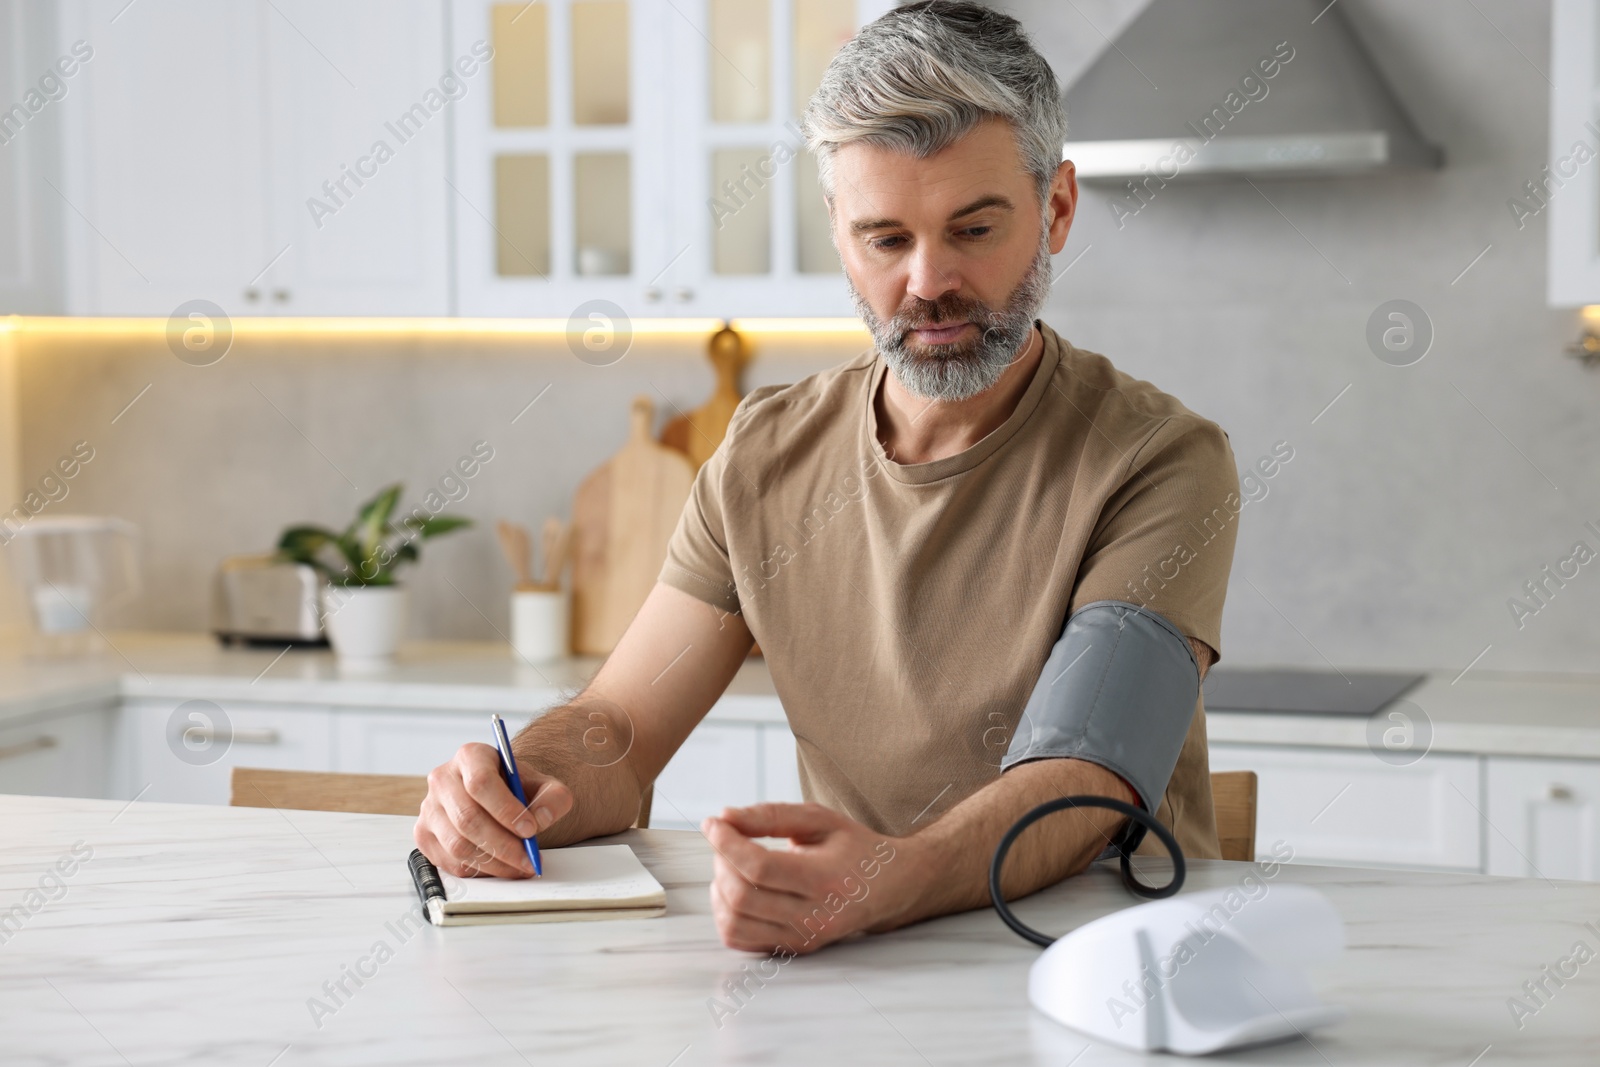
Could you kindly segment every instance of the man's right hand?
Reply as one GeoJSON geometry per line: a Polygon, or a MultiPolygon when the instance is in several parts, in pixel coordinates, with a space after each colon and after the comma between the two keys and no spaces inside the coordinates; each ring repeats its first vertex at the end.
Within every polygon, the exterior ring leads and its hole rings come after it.
{"type": "Polygon", "coordinates": [[[491,745],[470,742],[459,749],[452,760],[435,768],[428,776],[429,791],[422,804],[413,839],[424,855],[439,869],[458,877],[485,875],[512,878],[531,877],[534,872],[522,840],[542,831],[574,809],[574,797],[568,786],[519,762],[518,770],[530,802],[527,809],[517,800],[501,775],[499,752],[491,745]]]}

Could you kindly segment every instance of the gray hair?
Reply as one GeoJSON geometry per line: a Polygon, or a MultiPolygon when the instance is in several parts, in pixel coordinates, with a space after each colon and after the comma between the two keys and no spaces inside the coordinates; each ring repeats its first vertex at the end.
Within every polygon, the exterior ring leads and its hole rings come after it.
{"type": "Polygon", "coordinates": [[[961,138],[987,117],[1006,119],[1013,130],[1027,171],[1034,178],[1041,205],[1062,160],[1067,118],[1053,70],[1031,44],[1017,19],[966,0],[926,0],[890,11],[863,28],[833,57],[802,118],[802,128],[817,163],[820,182],[830,205],[834,194],[832,155],[840,145],[861,142],[926,158],[961,138]]]}

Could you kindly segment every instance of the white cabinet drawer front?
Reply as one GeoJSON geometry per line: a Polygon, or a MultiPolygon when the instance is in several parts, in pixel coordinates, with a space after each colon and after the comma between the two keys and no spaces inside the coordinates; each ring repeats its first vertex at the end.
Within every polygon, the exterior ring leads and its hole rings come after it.
{"type": "Polygon", "coordinates": [[[145,800],[190,803],[228,804],[231,767],[331,771],[332,767],[332,714],[322,707],[285,707],[205,701],[141,700],[126,703],[135,751],[133,792],[145,800]]]}
{"type": "Polygon", "coordinates": [[[1573,761],[1492,757],[1487,760],[1487,874],[1600,881],[1600,761],[1573,761]]]}
{"type": "Polygon", "coordinates": [[[662,828],[697,829],[701,820],[725,807],[753,804],[760,799],[758,770],[760,761],[758,733],[755,727],[704,722],[694,730],[657,779],[651,813],[650,826],[662,828]]]}
{"type": "MultiPolygon", "coordinates": [[[[336,769],[344,772],[407,775],[425,775],[436,766],[449,761],[461,745],[468,742],[492,743],[489,714],[480,712],[411,714],[387,711],[339,711],[335,712],[336,735],[336,769]]],[[[514,736],[524,724],[517,719],[507,718],[508,731],[514,736]]]]}
{"type": "Polygon", "coordinates": [[[1256,838],[1258,854],[1266,854],[1279,839],[1291,845],[1297,862],[1481,870],[1480,759],[1474,756],[1431,754],[1408,766],[1393,766],[1364,751],[1216,745],[1209,752],[1212,771],[1255,770],[1259,779],[1256,838]]]}
{"type": "Polygon", "coordinates": [[[798,803],[804,800],[798,771],[796,742],[793,735],[786,726],[761,726],[763,776],[761,784],[761,799],[765,801],[789,802],[798,803]]]}
{"type": "Polygon", "coordinates": [[[0,793],[86,797],[107,796],[112,726],[109,709],[87,711],[78,711],[0,730],[0,793]]]}

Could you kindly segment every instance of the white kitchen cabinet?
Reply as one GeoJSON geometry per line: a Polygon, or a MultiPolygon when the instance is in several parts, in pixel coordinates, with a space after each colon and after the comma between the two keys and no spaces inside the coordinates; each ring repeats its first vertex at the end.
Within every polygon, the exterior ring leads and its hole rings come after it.
{"type": "Polygon", "coordinates": [[[760,785],[760,796],[763,801],[789,802],[798,803],[804,801],[798,768],[796,740],[786,726],[766,724],[759,727],[760,733],[762,775],[760,785]]]}
{"type": "Polygon", "coordinates": [[[449,311],[446,157],[448,104],[431,111],[425,103],[446,69],[444,12],[439,0],[318,5],[302,0],[83,0],[63,10],[60,41],[87,40],[95,52],[60,106],[68,121],[64,153],[69,308],[76,313],[168,316],[185,301],[208,299],[230,316],[276,314],[442,314],[449,311]],[[403,142],[389,127],[419,105],[414,135],[403,142]],[[382,164],[372,158],[380,140],[390,145],[382,164]]]}
{"type": "Polygon", "coordinates": [[[1520,226],[1532,225],[1537,215],[1543,214],[1548,243],[1548,302],[1553,306],[1574,306],[1600,303],[1600,158],[1600,47],[1600,0],[1552,0],[1551,81],[1548,175],[1532,175],[1533,188],[1516,191],[1511,202],[1520,226]]]}
{"type": "MultiPolygon", "coordinates": [[[[456,222],[459,310],[464,315],[578,316],[586,325],[592,321],[582,305],[606,301],[631,317],[665,312],[644,309],[650,291],[661,301],[657,278],[671,253],[666,250],[670,202],[664,129],[670,113],[662,38],[673,6],[624,0],[550,0],[534,4],[464,0],[453,5],[453,46],[458,53],[486,43],[495,55],[478,86],[457,105],[453,205],[456,222]]],[[[616,313],[598,305],[593,308],[612,324],[616,313]]]]}
{"type": "MultiPolygon", "coordinates": [[[[480,712],[412,712],[383,709],[338,709],[335,713],[335,769],[342,772],[405,775],[423,775],[450,759],[462,744],[472,741],[491,744],[488,715],[480,712]]],[[[522,724],[514,715],[507,717],[508,729],[514,734],[522,724]]]]}
{"type": "Polygon", "coordinates": [[[800,116],[829,59],[861,24],[854,0],[686,0],[669,26],[678,101],[672,115],[673,260],[662,276],[665,288],[688,313],[728,318],[737,315],[853,315],[843,273],[829,236],[827,210],[799,125],[800,116]]]}
{"type": "Polygon", "coordinates": [[[447,148],[450,113],[463,94],[482,93],[486,72],[464,75],[450,66],[458,56],[447,54],[445,14],[439,0],[273,0],[267,20],[271,252],[275,261],[258,284],[271,306],[302,315],[439,315],[448,314],[447,148]]]}
{"type": "MultiPolygon", "coordinates": [[[[793,736],[784,725],[753,722],[707,721],[699,725],[657,780],[650,825],[660,828],[696,828],[700,819],[724,808],[767,800],[797,802],[802,800],[793,736]]],[[[342,772],[423,775],[451,757],[464,742],[491,743],[486,714],[479,712],[420,712],[361,708],[334,711],[334,769],[342,772]]],[[[509,715],[508,727],[514,735],[524,724],[526,716],[509,715]]]]}
{"type": "MultiPolygon", "coordinates": [[[[56,51],[53,7],[23,0],[0,0],[0,314],[58,314],[61,303],[59,247],[61,200],[47,183],[59,154],[60,115],[55,97],[72,91],[74,78],[63,78],[54,65],[60,57],[56,51]]],[[[78,63],[70,57],[62,66],[76,74],[78,63]]]]}
{"type": "Polygon", "coordinates": [[[249,0],[162,0],[124,8],[124,0],[94,0],[62,8],[60,42],[84,40],[94,49],[70,94],[58,104],[67,122],[62,194],[72,209],[67,212],[68,306],[73,313],[169,315],[180,304],[191,299],[209,299],[233,314],[242,314],[242,294],[270,259],[265,211],[267,179],[261,108],[263,7],[249,0]]]}
{"type": "Polygon", "coordinates": [[[101,707],[63,709],[22,723],[0,728],[0,793],[106,798],[111,777],[113,708],[101,707]]]}
{"type": "Polygon", "coordinates": [[[1486,773],[1487,787],[1486,873],[1507,876],[1600,881],[1600,762],[1488,757],[1486,773]]]}
{"type": "Polygon", "coordinates": [[[656,780],[650,820],[652,828],[697,829],[701,820],[725,807],[750,805],[762,799],[760,789],[760,729],[750,724],[702,722],[690,735],[656,780]]]}
{"type": "Polygon", "coordinates": [[[132,794],[143,800],[187,803],[228,804],[232,767],[329,771],[333,769],[333,713],[318,706],[134,698],[123,703],[132,747],[132,794]]]}
{"type": "Polygon", "coordinates": [[[616,317],[850,315],[854,311],[827,231],[827,216],[797,119],[826,62],[860,24],[892,6],[887,0],[687,0],[666,4],[619,0],[551,0],[536,4],[463,0],[454,5],[455,47],[487,38],[497,55],[487,92],[464,98],[458,108],[456,148],[459,301],[461,314],[568,316],[609,328],[616,317]]]}
{"type": "Polygon", "coordinates": [[[1251,770],[1258,774],[1257,855],[1269,855],[1278,841],[1289,844],[1295,861],[1395,867],[1481,870],[1481,759],[1472,755],[1429,754],[1410,766],[1393,766],[1367,751],[1219,744],[1209,750],[1212,771],[1251,770]]]}

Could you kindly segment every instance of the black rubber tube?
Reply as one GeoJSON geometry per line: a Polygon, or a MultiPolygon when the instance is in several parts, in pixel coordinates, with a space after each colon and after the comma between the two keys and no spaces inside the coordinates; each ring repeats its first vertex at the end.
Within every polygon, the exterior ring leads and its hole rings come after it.
{"type": "Polygon", "coordinates": [[[1141,809],[1113,798],[1089,795],[1080,795],[1060,798],[1041,804],[1027,813],[1007,831],[997,846],[989,871],[989,886],[993,905],[1002,920],[1021,937],[1042,947],[1048,947],[1056,940],[1024,924],[1012,913],[1001,891],[1001,874],[1004,861],[1012,845],[1024,830],[1043,817],[1059,811],[1083,807],[1097,807],[1112,810],[1141,824],[1158,838],[1168,850],[1174,866],[1172,878],[1166,885],[1157,887],[1146,886],[1133,876],[1130,866],[1130,853],[1121,849],[1121,869],[1125,886],[1133,893],[1151,899],[1161,899],[1177,894],[1186,878],[1186,863],[1180,847],[1170,831],[1152,816],[1141,809]]]}

